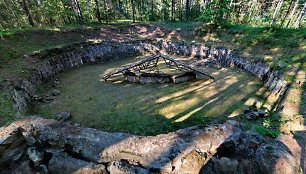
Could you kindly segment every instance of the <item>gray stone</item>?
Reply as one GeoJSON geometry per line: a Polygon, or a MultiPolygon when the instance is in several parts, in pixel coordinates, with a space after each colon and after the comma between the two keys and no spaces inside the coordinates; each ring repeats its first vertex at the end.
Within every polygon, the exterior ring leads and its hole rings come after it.
{"type": "Polygon", "coordinates": [[[203,163],[194,163],[191,159],[202,159],[200,154],[204,154],[208,152],[212,154],[216,153],[218,147],[227,139],[241,133],[241,130],[226,122],[225,124],[208,126],[204,128],[196,126],[157,136],[135,136],[119,133],[108,133],[88,128],[80,127],[52,120],[35,117],[28,125],[22,127],[25,131],[33,129],[29,125],[34,126],[35,132],[39,132],[36,137],[41,144],[48,144],[50,148],[56,148],[64,151],[69,152],[80,159],[86,159],[87,162],[100,163],[109,163],[113,161],[127,160],[149,170],[154,170],[162,172],[177,172],[182,170],[188,166],[204,165],[204,163],[210,159],[205,157],[203,163]],[[192,151],[197,152],[191,154],[192,151]]]}
{"type": "Polygon", "coordinates": [[[43,160],[43,156],[44,156],[42,152],[40,152],[35,148],[37,147],[29,147],[27,150],[27,154],[29,158],[34,164],[35,166],[39,165],[42,161],[43,160]]]}
{"type": "Polygon", "coordinates": [[[246,118],[250,120],[254,120],[258,118],[259,117],[259,113],[255,111],[251,112],[250,112],[246,114],[246,118]]]}
{"type": "Polygon", "coordinates": [[[37,173],[42,174],[48,174],[49,172],[47,167],[45,166],[47,165],[42,164],[38,166],[36,170],[37,170],[37,173]]]}
{"type": "Polygon", "coordinates": [[[19,128],[15,127],[15,125],[13,124],[7,127],[0,128],[0,171],[2,167],[6,167],[6,165],[16,162],[21,157],[24,152],[26,148],[26,144],[24,138],[23,138],[19,128]]]}
{"type": "Polygon", "coordinates": [[[63,152],[58,152],[53,154],[48,166],[49,166],[49,169],[50,173],[63,174],[67,174],[71,173],[78,174],[106,174],[108,173],[104,165],[102,164],[97,164],[78,159],[74,158],[63,152]]]}
{"type": "MultiPolygon", "coordinates": [[[[275,93],[280,93],[284,88],[284,80],[283,80],[281,71],[272,71],[261,62],[255,63],[241,58],[234,54],[233,51],[225,48],[215,48],[209,47],[199,44],[189,44],[177,42],[170,42],[150,40],[141,40],[143,41],[116,42],[107,42],[91,43],[91,42],[76,44],[59,48],[46,50],[41,52],[38,54],[28,55],[32,59],[38,59],[42,57],[49,57],[49,59],[45,60],[39,64],[37,68],[29,79],[21,81],[19,87],[11,90],[12,98],[15,103],[15,107],[20,113],[24,113],[32,100],[42,101],[42,98],[31,98],[35,95],[35,87],[45,81],[53,78],[59,74],[70,69],[78,67],[81,65],[92,62],[99,63],[112,58],[134,56],[152,52],[173,53],[183,55],[188,55],[192,54],[196,57],[202,57],[203,60],[222,66],[232,66],[234,65],[242,69],[250,72],[260,79],[265,82],[269,89],[275,93]]],[[[145,83],[153,81],[162,83],[164,81],[160,79],[148,78],[142,78],[142,82],[145,83]]],[[[58,87],[60,81],[56,78],[54,81],[54,87],[58,87]]],[[[44,100],[44,102],[50,102],[55,99],[49,98],[44,100]]],[[[138,81],[134,76],[130,81],[138,81]]],[[[58,95],[58,91],[54,94],[58,95]]]]}
{"type": "Polygon", "coordinates": [[[259,167],[259,171],[263,173],[276,174],[294,174],[298,173],[299,168],[295,159],[292,154],[287,151],[282,145],[269,143],[271,144],[266,144],[257,149],[256,154],[256,163],[257,161],[259,167]]]}
{"type": "Polygon", "coordinates": [[[261,102],[257,100],[254,100],[253,104],[251,105],[256,108],[260,108],[261,106],[261,102]]]}
{"type": "Polygon", "coordinates": [[[260,117],[268,116],[267,115],[267,113],[265,109],[258,109],[257,112],[260,117]]]}
{"type": "Polygon", "coordinates": [[[248,144],[250,148],[258,148],[263,142],[263,140],[257,137],[253,136],[253,137],[249,139],[248,144]]]}
{"type": "Polygon", "coordinates": [[[110,162],[107,168],[110,173],[111,174],[149,174],[149,171],[146,169],[142,168],[138,166],[135,166],[130,164],[126,161],[112,161],[114,162],[110,162]]]}
{"type": "Polygon", "coordinates": [[[53,85],[51,86],[55,87],[58,87],[60,84],[60,82],[58,78],[55,78],[54,82],[53,80],[53,85]]]}
{"type": "Polygon", "coordinates": [[[246,105],[243,109],[243,113],[246,114],[252,111],[251,107],[247,106],[246,105]]]}
{"type": "Polygon", "coordinates": [[[44,98],[43,101],[44,103],[48,103],[54,100],[56,100],[56,97],[54,96],[48,96],[44,98]]]}
{"type": "Polygon", "coordinates": [[[5,166],[0,166],[0,173],[3,174],[33,174],[38,172],[34,171],[30,164],[30,160],[26,159],[22,159],[21,161],[13,162],[5,166]],[[1,167],[4,167],[2,170],[1,167]]]}
{"type": "Polygon", "coordinates": [[[233,159],[225,157],[223,157],[219,159],[213,158],[214,163],[214,167],[218,174],[219,173],[226,174],[230,173],[234,173],[236,172],[238,168],[238,164],[239,164],[237,159],[233,159]]]}
{"type": "Polygon", "coordinates": [[[16,90],[18,89],[11,88],[10,91],[10,95],[12,99],[14,102],[14,107],[19,113],[23,113],[27,110],[28,106],[30,99],[29,101],[29,96],[24,92],[26,91],[20,90],[16,90]]]}
{"type": "Polygon", "coordinates": [[[55,89],[52,91],[52,95],[54,96],[58,96],[60,93],[60,91],[55,89]]]}
{"type": "Polygon", "coordinates": [[[55,117],[57,119],[55,120],[62,121],[66,121],[70,119],[72,117],[70,112],[58,112],[55,117]]]}
{"type": "Polygon", "coordinates": [[[172,76],[172,79],[174,83],[181,83],[186,82],[191,80],[196,79],[196,74],[192,73],[184,73],[184,74],[172,76]]]}

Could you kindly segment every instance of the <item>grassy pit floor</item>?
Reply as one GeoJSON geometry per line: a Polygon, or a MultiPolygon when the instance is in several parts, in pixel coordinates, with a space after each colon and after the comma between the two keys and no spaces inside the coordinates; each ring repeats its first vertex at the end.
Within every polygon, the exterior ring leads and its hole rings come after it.
{"type": "MultiPolygon", "coordinates": [[[[106,62],[99,65],[87,65],[65,73],[59,77],[61,82],[58,88],[61,93],[53,102],[45,104],[38,103],[31,109],[30,114],[39,114],[49,118],[54,118],[57,112],[66,111],[71,112],[73,116],[71,122],[107,131],[115,132],[120,131],[140,135],[154,135],[176,130],[185,127],[227,120],[232,116],[239,115],[243,107],[254,99],[260,99],[265,90],[261,82],[250,74],[235,68],[218,69],[199,67],[198,68],[210,73],[217,79],[213,81],[201,79],[189,82],[177,84],[147,84],[143,85],[124,81],[122,76],[116,77],[110,81],[105,82],[101,80],[102,75],[115,68],[137,61],[145,57],[138,57],[120,60],[118,59],[106,62]]],[[[46,84],[39,89],[42,94],[50,94],[53,89],[50,84],[46,84]]],[[[176,56],[176,58],[186,63],[190,62],[189,58],[176,56]]]]}

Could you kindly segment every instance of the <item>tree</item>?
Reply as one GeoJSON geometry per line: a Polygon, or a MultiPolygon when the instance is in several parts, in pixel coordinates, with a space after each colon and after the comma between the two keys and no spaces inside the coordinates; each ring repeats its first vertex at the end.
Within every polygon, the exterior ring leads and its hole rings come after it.
{"type": "Polygon", "coordinates": [[[22,0],[22,6],[28,19],[29,24],[32,26],[34,26],[34,22],[31,14],[29,8],[27,0],[22,0]]]}
{"type": "Polygon", "coordinates": [[[185,7],[185,15],[184,16],[185,20],[188,20],[189,18],[190,5],[190,1],[192,0],[186,0],[185,7]]]}
{"type": "Polygon", "coordinates": [[[135,23],[135,2],[134,1],[136,0],[131,0],[132,6],[132,15],[133,23],[135,23]]]}
{"type": "Polygon", "coordinates": [[[291,0],[289,5],[288,6],[288,7],[285,14],[284,14],[282,19],[281,21],[281,25],[282,27],[289,13],[291,8],[294,1],[295,0],[291,0]]]}
{"type": "Polygon", "coordinates": [[[99,4],[98,0],[95,0],[96,12],[96,16],[99,22],[101,23],[102,20],[99,9],[99,4]]]}
{"type": "Polygon", "coordinates": [[[301,10],[296,20],[295,24],[295,28],[299,28],[300,27],[300,23],[302,19],[305,15],[306,7],[306,2],[304,2],[303,8],[301,10]]]}
{"type": "Polygon", "coordinates": [[[175,0],[172,0],[171,7],[171,11],[172,21],[175,21],[175,0]]]}
{"type": "Polygon", "coordinates": [[[271,27],[273,25],[280,10],[282,6],[283,2],[283,0],[278,0],[278,2],[273,15],[270,25],[271,27]]]}
{"type": "Polygon", "coordinates": [[[293,17],[298,6],[299,0],[296,0],[295,4],[293,8],[293,9],[290,14],[289,19],[286,25],[286,27],[287,29],[289,25],[292,20],[293,17]]]}
{"type": "Polygon", "coordinates": [[[84,22],[83,14],[81,8],[80,7],[79,0],[74,0],[74,4],[76,11],[78,21],[82,23],[84,22]]]}

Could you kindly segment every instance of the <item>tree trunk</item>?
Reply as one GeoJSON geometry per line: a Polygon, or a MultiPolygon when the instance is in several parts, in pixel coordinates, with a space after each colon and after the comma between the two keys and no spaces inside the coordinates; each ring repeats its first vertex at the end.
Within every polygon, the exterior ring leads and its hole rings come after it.
{"type": "Polygon", "coordinates": [[[135,23],[135,4],[134,0],[131,0],[132,8],[132,15],[133,23],[135,23]]]}
{"type": "Polygon", "coordinates": [[[96,16],[99,22],[101,23],[102,20],[101,17],[99,9],[99,4],[98,0],[95,0],[96,10],[96,16]]]}
{"type": "Polygon", "coordinates": [[[80,7],[79,1],[78,0],[74,0],[74,2],[76,6],[77,16],[78,16],[79,22],[83,23],[84,21],[84,20],[81,8],[80,7]]]}
{"type": "Polygon", "coordinates": [[[282,27],[289,13],[294,0],[291,0],[287,10],[285,14],[282,19],[281,24],[282,27]]]}
{"type": "Polygon", "coordinates": [[[172,0],[172,10],[171,11],[172,21],[175,21],[175,0],[172,0]]]}
{"type": "Polygon", "coordinates": [[[180,17],[180,21],[183,21],[183,17],[184,9],[183,11],[184,7],[183,2],[185,0],[181,0],[181,10],[180,17]]]}
{"type": "Polygon", "coordinates": [[[108,10],[106,2],[106,0],[104,0],[104,4],[105,18],[107,25],[108,23],[108,10]]]}
{"type": "Polygon", "coordinates": [[[296,19],[295,26],[296,29],[300,27],[300,23],[304,16],[305,16],[306,6],[306,2],[305,2],[303,7],[300,12],[298,18],[296,19]]]}
{"type": "MultiPolygon", "coordinates": [[[[15,11],[15,9],[14,11],[11,7],[10,9],[12,9],[10,10],[12,13],[17,24],[17,26],[22,26],[21,22],[20,24],[19,18],[15,11]]],[[[9,2],[13,7],[17,7],[19,5],[14,1],[10,0],[9,2]]],[[[10,8],[7,8],[7,4],[8,4],[5,0],[4,2],[6,5],[6,9],[8,9],[10,8]]]]}
{"type": "Polygon", "coordinates": [[[273,15],[272,20],[270,24],[271,27],[273,25],[280,10],[283,3],[283,0],[278,0],[278,2],[273,15]]]}
{"type": "MultiPolygon", "coordinates": [[[[5,26],[3,23],[4,20],[2,18],[2,14],[0,12],[0,25],[4,30],[5,26]]],[[[0,36],[2,36],[1,34],[0,36]]]]}
{"type": "Polygon", "coordinates": [[[155,1],[151,0],[151,13],[153,13],[154,7],[154,2],[155,1]]]}
{"type": "Polygon", "coordinates": [[[289,25],[293,18],[295,12],[298,6],[298,4],[299,0],[296,0],[294,7],[291,12],[289,18],[289,19],[286,25],[286,27],[287,29],[289,25]]]}
{"type": "Polygon", "coordinates": [[[31,14],[29,9],[27,0],[22,0],[22,6],[25,12],[28,19],[29,24],[32,26],[34,26],[34,22],[31,14]]]}
{"type": "Polygon", "coordinates": [[[185,18],[184,16],[185,20],[187,20],[189,19],[190,2],[190,0],[186,0],[185,9],[185,18]]]}
{"type": "Polygon", "coordinates": [[[128,1],[126,0],[125,1],[126,6],[125,4],[126,8],[126,15],[127,13],[129,18],[129,10],[128,1]]]}

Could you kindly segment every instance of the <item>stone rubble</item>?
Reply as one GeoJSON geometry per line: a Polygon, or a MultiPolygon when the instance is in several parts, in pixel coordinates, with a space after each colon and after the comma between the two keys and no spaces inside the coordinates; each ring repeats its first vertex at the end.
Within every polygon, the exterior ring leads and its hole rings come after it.
{"type": "Polygon", "coordinates": [[[72,119],[71,113],[69,112],[59,112],[57,113],[56,114],[55,119],[59,121],[64,121],[62,122],[69,120],[71,117],[72,119]]]}
{"type": "MultiPolygon", "coordinates": [[[[285,147],[278,144],[269,144],[260,137],[242,132],[234,121],[229,121],[221,125],[214,125],[207,127],[196,126],[176,131],[171,133],[154,136],[137,136],[121,133],[110,133],[68,124],[63,122],[70,118],[71,114],[67,112],[57,117],[60,122],[53,120],[43,119],[39,117],[30,117],[17,121],[6,127],[0,128],[0,172],[5,173],[127,173],[250,173],[267,173],[273,167],[272,173],[282,173],[281,168],[286,168],[285,173],[297,173],[298,168],[292,155],[285,147]]],[[[190,44],[178,42],[168,42],[149,40],[122,42],[79,43],[61,48],[52,49],[28,56],[45,60],[36,68],[30,77],[13,84],[10,89],[10,95],[14,102],[14,106],[19,113],[25,113],[32,101],[49,102],[55,100],[60,91],[56,91],[52,96],[37,96],[36,87],[48,80],[54,80],[53,86],[58,89],[60,82],[56,76],[70,69],[76,68],[84,64],[102,63],[110,59],[141,55],[148,53],[174,54],[192,56],[196,60],[195,65],[222,67],[234,66],[251,73],[262,81],[272,93],[282,96],[286,92],[288,85],[280,71],[271,69],[261,62],[251,62],[235,55],[231,49],[207,47],[201,44],[190,44]]],[[[269,113],[265,108],[249,107],[244,111],[252,119],[265,116],[269,113]]]]}
{"type": "MultiPolygon", "coordinates": [[[[15,107],[18,112],[24,113],[32,100],[37,100],[35,87],[48,80],[54,79],[54,87],[58,87],[60,82],[56,75],[73,68],[76,68],[84,64],[102,63],[108,60],[125,57],[141,55],[149,53],[175,54],[179,55],[192,56],[195,60],[203,63],[203,65],[214,66],[218,67],[235,66],[251,73],[265,83],[269,90],[276,94],[283,95],[288,87],[287,83],[284,79],[282,73],[278,70],[271,69],[261,62],[251,62],[239,57],[231,50],[224,48],[218,48],[208,47],[203,44],[197,44],[195,43],[189,44],[182,42],[169,42],[150,40],[135,40],[137,41],[123,42],[101,42],[97,43],[87,42],[72,45],[61,48],[56,48],[47,50],[40,53],[29,55],[29,57],[40,58],[47,59],[41,63],[27,80],[23,80],[16,85],[11,87],[10,94],[11,97],[15,103],[15,107]]],[[[50,100],[46,100],[46,102],[50,102],[50,100]]],[[[195,61],[195,67],[197,64],[195,61]]]]}
{"type": "Polygon", "coordinates": [[[60,93],[60,91],[56,89],[55,88],[52,92],[52,96],[58,96],[60,93]]]}
{"type": "Polygon", "coordinates": [[[22,120],[19,120],[6,127],[0,128],[0,169],[1,173],[46,173],[67,174],[71,173],[88,174],[93,173],[112,174],[129,173],[133,174],[140,173],[144,174],[153,173],[249,173],[281,173],[283,168],[288,173],[297,173],[298,169],[297,163],[286,147],[278,142],[271,144],[261,137],[257,135],[242,132],[239,127],[239,123],[234,121],[229,121],[223,124],[207,126],[206,127],[196,126],[179,130],[175,132],[154,136],[137,136],[121,133],[110,133],[96,130],[90,128],[80,127],[49,119],[45,119],[36,116],[32,116],[22,120]]]}

